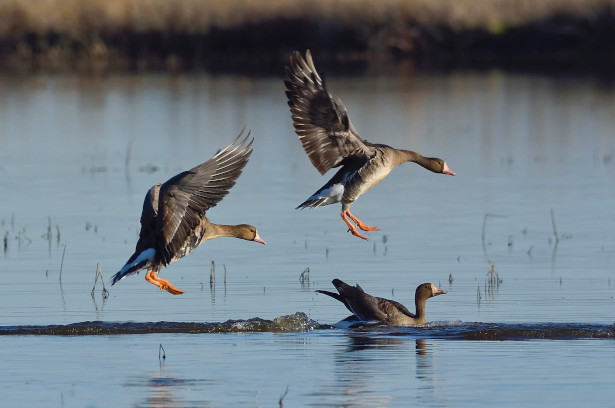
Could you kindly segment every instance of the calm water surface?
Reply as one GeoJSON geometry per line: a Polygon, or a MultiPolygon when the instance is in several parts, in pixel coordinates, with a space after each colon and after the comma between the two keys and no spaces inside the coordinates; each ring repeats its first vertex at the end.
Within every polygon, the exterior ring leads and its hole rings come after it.
{"type": "Polygon", "coordinates": [[[445,334],[505,325],[521,330],[545,325],[544,334],[577,323],[607,334],[614,323],[615,193],[615,93],[611,84],[591,79],[547,78],[496,73],[461,73],[443,76],[369,73],[359,77],[329,76],[329,86],[345,103],[354,124],[364,138],[444,158],[458,176],[434,175],[413,164],[404,165],[353,205],[353,213],[382,231],[369,233],[369,243],[348,235],[337,206],[298,211],[293,208],[328,180],[312,167],[293,132],[280,78],[264,79],[200,75],[159,75],[92,77],[53,75],[0,78],[0,232],[7,244],[0,257],[0,325],[4,329],[34,325],[67,325],[88,321],[115,323],[180,322],[211,323],[305,313],[311,324],[282,331],[215,333],[164,333],[82,336],[3,335],[1,383],[7,391],[2,402],[35,406],[275,406],[288,385],[284,406],[435,406],[531,406],[556,407],[586,403],[605,406],[615,398],[613,386],[615,347],[612,336],[576,335],[561,339],[533,334],[490,341],[469,340],[445,334]],[[186,292],[182,297],[161,292],[135,275],[110,288],[107,282],[132,253],[137,238],[142,199],[150,186],[208,159],[246,126],[255,138],[254,152],[242,177],[221,204],[207,213],[214,223],[254,223],[269,246],[227,239],[213,240],[161,273],[186,292]],[[328,327],[348,315],[342,305],[314,290],[331,290],[333,277],[360,284],[367,292],[411,305],[415,286],[431,281],[449,293],[427,301],[429,325],[421,331],[398,329],[363,330],[328,327]],[[100,280],[91,296],[98,263],[110,296],[104,299],[100,280]],[[299,275],[309,266],[309,281],[299,282],[299,275]],[[210,286],[211,261],[215,261],[215,283],[210,286]],[[487,280],[492,265],[500,280],[487,280]],[[161,343],[168,358],[157,358],[161,343]]]}

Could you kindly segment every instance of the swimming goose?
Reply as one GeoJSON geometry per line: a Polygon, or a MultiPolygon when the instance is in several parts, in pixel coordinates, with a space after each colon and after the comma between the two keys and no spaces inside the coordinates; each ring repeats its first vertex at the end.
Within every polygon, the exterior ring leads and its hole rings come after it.
{"type": "Polygon", "coordinates": [[[433,172],[455,176],[455,174],[442,159],[425,157],[413,151],[398,149],[382,144],[373,144],[361,138],[350,121],[346,109],[340,100],[335,98],[328,92],[325,83],[316,70],[309,50],[307,50],[304,59],[298,51],[290,57],[290,67],[286,67],[287,79],[285,83],[287,89],[286,93],[295,129],[305,151],[318,171],[323,175],[332,168],[341,166],[340,170],[321,188],[300,205],[296,209],[310,208],[342,202],[341,217],[352,234],[363,239],[369,240],[357,231],[357,227],[364,231],[377,231],[378,227],[365,225],[350,212],[350,206],[359,196],[372,188],[385,178],[392,169],[405,162],[413,162],[433,172]],[[348,217],[355,223],[356,227],[349,222],[348,217]]]}
{"type": "Polygon", "coordinates": [[[440,289],[430,283],[423,283],[416,288],[415,295],[416,314],[411,313],[407,308],[398,302],[378,297],[372,296],[364,292],[358,284],[353,287],[338,279],[334,279],[332,282],[339,294],[322,290],[315,291],[327,295],[343,303],[359,321],[379,321],[391,326],[406,325],[426,324],[425,313],[425,304],[427,299],[442,294],[446,294],[446,291],[440,289]]]}
{"type": "Polygon", "coordinates": [[[162,267],[178,260],[191,252],[205,241],[220,237],[234,237],[265,244],[254,226],[245,224],[237,225],[220,225],[211,223],[204,213],[220,202],[237,180],[251,155],[253,139],[248,142],[249,134],[241,140],[243,132],[228,146],[220,151],[209,160],[189,170],[176,175],[164,183],[153,186],[145,196],[141,218],[141,229],[135,251],[121,270],[112,277],[111,285],[126,277],[147,268],[145,280],[175,295],[184,294],[182,290],[176,288],[169,281],[160,278],[156,275],[162,267]]]}

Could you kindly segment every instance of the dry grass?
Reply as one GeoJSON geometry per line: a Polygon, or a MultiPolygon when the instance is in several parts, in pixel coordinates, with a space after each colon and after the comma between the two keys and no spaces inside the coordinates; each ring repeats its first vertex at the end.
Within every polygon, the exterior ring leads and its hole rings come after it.
{"type": "Polygon", "coordinates": [[[607,7],[614,8],[614,0],[379,0],[266,0],[229,0],[223,1],[197,0],[5,0],[0,3],[0,36],[28,33],[42,34],[52,31],[84,39],[105,31],[130,31],[139,32],[172,30],[184,33],[206,33],[213,28],[227,28],[279,19],[311,19],[325,21],[335,21],[342,25],[351,25],[364,23],[383,24],[410,19],[429,25],[444,25],[457,29],[491,29],[495,27],[518,25],[560,14],[588,17],[607,7]]]}
{"type": "MultiPolygon", "coordinates": [[[[3,0],[0,4],[0,53],[29,57],[33,54],[86,54],[90,56],[109,56],[114,53],[125,54],[144,44],[143,36],[154,34],[160,36],[149,40],[155,43],[172,37],[177,42],[185,42],[186,37],[194,36],[199,43],[213,32],[245,29],[244,37],[261,39],[262,47],[276,48],[275,38],[288,42],[288,36],[296,35],[297,31],[304,30],[307,44],[317,34],[327,43],[326,34],[313,31],[345,30],[367,49],[393,46],[402,49],[413,50],[413,44],[406,47],[402,41],[414,42],[412,26],[427,32],[434,27],[454,33],[470,30],[479,30],[494,35],[498,35],[512,28],[564,15],[581,21],[590,20],[606,10],[611,17],[615,8],[615,0],[327,0],[68,0],[3,0]],[[303,27],[293,22],[308,22],[303,27]]],[[[200,45],[187,45],[187,48],[204,48],[200,45]]],[[[220,42],[220,36],[213,37],[212,42],[220,42]]],[[[169,41],[169,47],[176,47],[176,43],[169,41]]],[[[147,44],[149,52],[155,46],[147,44]]]]}

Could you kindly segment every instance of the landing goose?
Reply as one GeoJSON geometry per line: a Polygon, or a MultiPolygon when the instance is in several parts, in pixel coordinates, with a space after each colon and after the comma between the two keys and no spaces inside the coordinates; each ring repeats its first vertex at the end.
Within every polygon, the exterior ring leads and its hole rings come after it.
{"type": "Polygon", "coordinates": [[[135,251],[124,266],[111,278],[112,285],[125,277],[146,269],[145,280],[175,295],[184,294],[182,290],[176,288],[168,281],[156,276],[162,267],[176,261],[190,253],[205,241],[220,237],[233,237],[265,244],[254,226],[245,224],[235,225],[221,225],[210,222],[205,213],[223,199],[240,175],[252,152],[253,138],[248,142],[249,134],[243,138],[243,131],[236,139],[206,162],[173,177],[164,183],[153,186],[145,196],[141,218],[141,229],[135,251]]]}
{"type": "Polygon", "coordinates": [[[290,57],[290,66],[286,67],[287,79],[285,83],[287,89],[286,93],[295,129],[305,151],[316,169],[323,175],[332,168],[342,166],[329,181],[300,205],[296,209],[311,208],[342,202],[341,217],[352,234],[363,239],[369,239],[358,232],[357,227],[364,231],[377,231],[378,227],[366,225],[350,212],[350,206],[359,196],[372,188],[385,178],[397,166],[405,162],[413,162],[433,172],[455,176],[455,174],[442,159],[425,157],[413,151],[393,148],[387,145],[371,143],[361,138],[350,121],[346,109],[340,100],[334,97],[328,92],[325,82],[317,72],[309,50],[307,50],[304,59],[298,51],[290,57]],[[355,223],[356,227],[349,221],[348,217],[355,223]]]}

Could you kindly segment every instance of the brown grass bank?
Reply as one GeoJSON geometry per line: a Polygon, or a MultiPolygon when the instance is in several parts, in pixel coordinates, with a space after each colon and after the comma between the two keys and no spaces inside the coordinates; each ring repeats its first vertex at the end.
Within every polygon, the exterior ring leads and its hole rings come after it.
{"type": "Polygon", "coordinates": [[[232,67],[255,66],[276,66],[288,57],[289,50],[311,48],[322,52],[359,56],[399,56],[449,65],[484,63],[498,64],[531,62],[541,64],[573,60],[578,65],[613,62],[615,50],[615,0],[261,0],[3,0],[0,4],[0,63],[5,66],[72,67],[96,65],[134,68],[211,66],[222,63],[232,67]]]}

